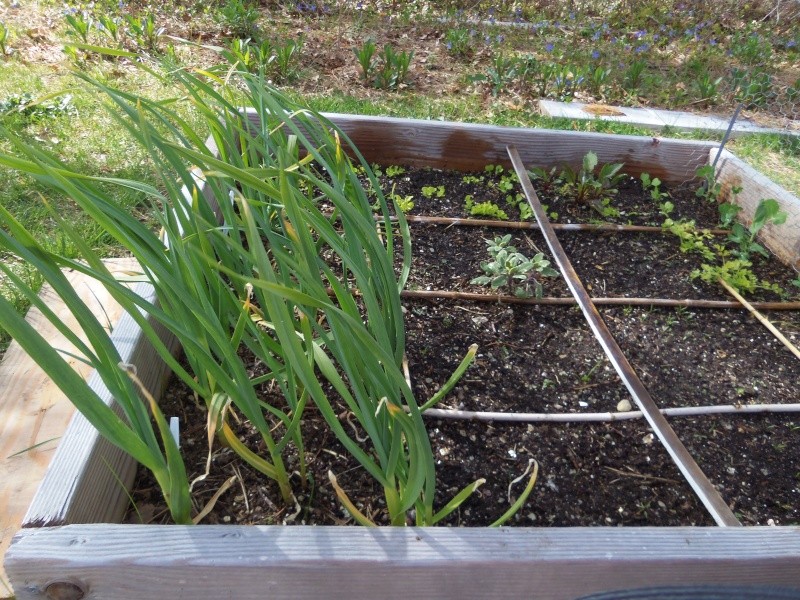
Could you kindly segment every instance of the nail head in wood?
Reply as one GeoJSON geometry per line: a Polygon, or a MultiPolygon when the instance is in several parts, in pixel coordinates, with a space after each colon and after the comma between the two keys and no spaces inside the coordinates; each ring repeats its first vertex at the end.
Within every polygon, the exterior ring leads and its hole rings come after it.
{"type": "Polygon", "coordinates": [[[44,590],[46,597],[50,600],[81,600],[85,595],[84,589],[79,585],[71,581],[56,581],[47,585],[44,590]]]}

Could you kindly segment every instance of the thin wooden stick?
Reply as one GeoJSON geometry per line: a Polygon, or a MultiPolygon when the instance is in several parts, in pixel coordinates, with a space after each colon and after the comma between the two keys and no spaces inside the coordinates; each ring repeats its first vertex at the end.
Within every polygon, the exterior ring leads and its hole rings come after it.
{"type": "MultiPolygon", "coordinates": [[[[480,227],[489,227],[511,229],[521,229],[540,230],[538,223],[523,221],[519,222],[443,217],[423,215],[406,215],[406,220],[410,223],[480,227]]],[[[564,231],[589,231],[612,232],[632,232],[665,233],[664,229],[659,226],[628,225],[604,223],[599,224],[583,223],[551,223],[553,229],[564,231]]],[[[731,231],[724,229],[709,229],[708,231],[715,235],[727,235],[731,231]]]]}
{"type": "MultiPolygon", "coordinates": [[[[593,413],[514,413],[475,411],[467,411],[452,409],[436,409],[432,408],[422,412],[424,416],[444,419],[530,423],[539,422],[547,423],[552,422],[560,423],[569,422],[603,422],[627,420],[642,418],[644,414],[640,411],[609,412],[593,413]]],[[[800,404],[773,404],[729,405],[690,407],[676,407],[659,409],[664,416],[681,417],[727,414],[792,413],[800,412],[800,404]]]]}
{"type": "MultiPolygon", "coordinates": [[[[483,302],[491,302],[509,304],[540,305],[556,305],[571,306],[576,304],[576,300],[572,297],[567,298],[553,297],[531,298],[521,298],[509,295],[487,294],[441,290],[403,290],[400,295],[405,298],[435,299],[439,298],[483,302]]],[[[612,297],[592,298],[595,305],[612,306],[650,306],[725,309],[733,309],[742,308],[742,303],[735,301],[718,301],[710,300],[612,297]]],[[[800,310],[800,302],[758,302],[751,305],[762,310],[800,310]]]]}
{"type": "Polygon", "coordinates": [[[725,280],[720,277],[718,279],[719,283],[768,329],[780,341],[800,360],[800,350],[790,341],[765,317],[751,304],[743,297],[729,284],[725,280]]]}

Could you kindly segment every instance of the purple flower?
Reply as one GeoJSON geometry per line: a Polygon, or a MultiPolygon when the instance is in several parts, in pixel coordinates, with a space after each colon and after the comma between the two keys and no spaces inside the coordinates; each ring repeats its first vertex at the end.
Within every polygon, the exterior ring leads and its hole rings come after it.
{"type": "Polygon", "coordinates": [[[649,44],[645,43],[635,48],[635,52],[637,53],[641,53],[645,52],[650,48],[649,44]]]}
{"type": "Polygon", "coordinates": [[[715,39],[711,39],[709,42],[709,43],[711,46],[715,46],[717,45],[717,41],[715,39]]]}
{"type": "Polygon", "coordinates": [[[797,42],[793,40],[787,42],[786,47],[789,48],[793,48],[797,46],[797,42]]]}
{"type": "Polygon", "coordinates": [[[548,43],[547,45],[546,43],[545,49],[548,53],[552,52],[554,49],[554,44],[552,43],[548,43]]]}
{"type": "Polygon", "coordinates": [[[635,39],[640,39],[646,35],[648,31],[644,30],[640,30],[635,33],[634,36],[635,39]]]}
{"type": "Polygon", "coordinates": [[[597,59],[601,56],[600,55],[599,51],[595,50],[593,51],[592,52],[591,56],[593,59],[597,59]]]}

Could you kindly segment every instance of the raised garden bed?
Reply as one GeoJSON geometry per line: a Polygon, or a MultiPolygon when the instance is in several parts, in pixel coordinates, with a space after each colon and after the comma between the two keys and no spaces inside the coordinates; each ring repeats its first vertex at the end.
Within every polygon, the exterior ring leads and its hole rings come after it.
{"type": "MultiPolygon", "coordinates": [[[[81,417],[75,418],[5,563],[19,598],[38,598],[48,589],[81,590],[103,598],[152,598],[180,593],[188,597],[257,597],[317,597],[322,588],[335,597],[357,597],[379,586],[384,597],[508,597],[533,591],[545,598],[571,598],[596,591],[682,582],[800,585],[800,547],[798,527],[717,527],[643,421],[607,424],[487,425],[480,422],[448,421],[430,425],[435,451],[453,468],[466,459],[457,444],[461,438],[490,447],[496,459],[486,463],[484,474],[512,463],[515,478],[531,455],[542,463],[541,480],[517,523],[546,526],[493,529],[478,528],[392,528],[376,530],[348,527],[103,525],[121,520],[128,500],[117,479],[131,484],[133,461],[100,440],[81,417]],[[602,524],[671,524],[663,528],[551,528],[546,525],[602,524]],[[621,487],[631,493],[617,502],[621,487]]],[[[408,351],[412,381],[421,390],[442,383],[436,368],[461,355],[473,337],[486,348],[450,405],[464,410],[546,412],[613,411],[626,394],[578,311],[569,307],[470,305],[459,313],[446,310],[445,303],[406,299],[409,334],[417,343],[408,351]],[[491,404],[504,396],[490,380],[499,370],[523,390],[515,404],[491,404]],[[540,361],[551,345],[574,363],[550,373],[553,361],[540,361]],[[434,327],[455,331],[451,340],[429,337],[434,327]],[[513,364],[513,344],[523,346],[521,364],[513,364]],[[517,341],[492,346],[507,334],[517,341]]],[[[370,162],[476,171],[491,163],[510,167],[505,148],[514,144],[528,167],[578,165],[587,149],[597,152],[601,162],[623,162],[629,175],[647,172],[674,186],[692,180],[696,168],[714,159],[716,147],[704,143],[332,115],[370,162]]],[[[789,361],[777,372],[780,348],[758,328],[747,329],[746,341],[722,339],[710,358],[703,349],[688,350],[701,368],[676,373],[670,354],[678,341],[690,348],[710,332],[751,327],[745,311],[727,312],[722,317],[687,308],[676,325],[667,309],[603,308],[603,316],[652,393],[675,392],[672,380],[701,391],[700,398],[686,399],[686,405],[698,404],[706,394],[690,377],[724,359],[748,364],[753,347],[761,348],[777,374],[761,402],[791,402],[797,367],[789,361]],[[638,347],[647,336],[659,341],[638,347]],[[631,323],[650,328],[643,335],[631,323]]],[[[764,179],[726,152],[717,165],[722,187],[742,187],[743,221],[751,220],[758,200],[775,197],[790,217],[778,232],[766,227],[762,237],[773,253],[795,267],[800,263],[800,201],[764,179]]],[[[610,279],[614,257],[652,251],[644,233],[601,238],[607,256],[586,255],[574,265],[595,296],[649,296],[654,287],[629,288],[627,278],[610,279]]],[[[738,445],[749,435],[760,438],[794,420],[773,416],[674,423],[686,444],[698,455],[713,455],[720,438],[738,445]]],[[[729,499],[745,523],[798,521],[793,505],[775,518],[777,508],[746,505],[758,484],[736,491],[737,456],[712,475],[729,499]]],[[[124,346],[123,360],[137,364],[154,393],[162,390],[164,368],[155,363],[131,323],[122,321],[113,334],[124,346]]],[[[470,287],[466,265],[448,272],[443,260],[418,263],[415,286],[481,291],[470,287]]],[[[431,234],[429,225],[413,224],[421,255],[440,256],[440,245],[484,248],[485,231],[473,230],[466,239],[450,239],[454,228],[431,234]]],[[[751,398],[761,381],[712,382],[708,389],[717,404],[751,398]]],[[[483,512],[489,517],[506,498],[509,476],[487,487],[483,512]]],[[[580,232],[563,236],[563,245],[581,257],[582,238],[593,234],[580,232]]],[[[691,285],[672,297],[728,298],[691,285]]],[[[755,477],[774,479],[788,464],[768,461],[755,477]]],[[[522,231],[518,239],[545,249],[537,231],[522,231]]],[[[466,504],[451,524],[471,524],[466,504]]],[[[568,297],[564,284],[553,283],[552,295],[568,297]]],[[[654,249],[649,265],[662,256],[654,249]]],[[[780,438],[791,445],[791,431],[780,438]]],[[[796,315],[785,319],[796,327],[796,315]]]]}

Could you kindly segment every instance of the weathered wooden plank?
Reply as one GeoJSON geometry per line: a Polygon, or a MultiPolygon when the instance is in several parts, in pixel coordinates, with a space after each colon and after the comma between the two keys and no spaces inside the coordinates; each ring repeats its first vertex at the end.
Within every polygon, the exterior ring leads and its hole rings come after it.
{"type": "MultiPolygon", "coordinates": [[[[668,183],[682,183],[694,178],[697,168],[706,164],[709,151],[715,146],[707,142],[702,142],[650,137],[617,135],[433,121],[325,113],[327,117],[346,133],[369,162],[445,168],[466,171],[482,170],[487,164],[511,165],[505,150],[508,145],[515,145],[527,167],[580,166],[583,156],[590,150],[596,152],[601,162],[623,162],[628,173],[635,176],[645,171],[668,183]]],[[[248,110],[248,117],[256,124],[260,121],[256,111],[248,110]]]]}
{"type": "MultiPolygon", "coordinates": [[[[743,188],[734,201],[743,208],[738,217],[745,224],[751,223],[760,200],[772,198],[778,201],[781,207],[788,215],[787,222],[777,227],[769,225],[762,229],[760,237],[764,244],[782,261],[800,271],[800,199],[772,181],[743,161],[725,149],[721,155],[717,165],[717,181],[721,184],[724,197],[729,197],[732,189],[736,187],[743,188]]],[[[716,151],[711,151],[710,162],[716,157],[716,151]]]]}
{"type": "MultiPolygon", "coordinates": [[[[132,484],[137,465],[131,457],[105,440],[82,415],[76,414],[70,424],[35,497],[23,521],[23,527],[34,527],[95,522],[113,522],[121,520],[127,501],[127,490],[132,484]]],[[[156,398],[160,397],[169,375],[167,367],[143,336],[140,328],[129,314],[124,314],[111,335],[123,362],[136,365],[143,384],[156,398]]],[[[89,384],[108,405],[117,409],[115,401],[96,372],[90,377],[89,384]]],[[[195,175],[199,191],[210,201],[215,212],[219,210],[211,189],[198,171],[195,175]]],[[[167,347],[178,350],[179,342],[162,327],[158,326],[159,336],[167,347]]],[[[134,290],[150,302],[156,301],[152,285],[141,283],[134,290]]],[[[210,138],[205,142],[212,152],[217,152],[215,142],[210,138]]],[[[193,194],[185,190],[184,195],[190,200],[193,194]]]]}
{"type": "MultiPolygon", "coordinates": [[[[19,527],[74,411],[72,404],[15,341],[11,343],[0,364],[0,478],[3,483],[0,487],[0,558],[4,555],[12,537],[19,527]]],[[[72,270],[65,275],[81,298],[99,319],[108,319],[109,327],[119,319],[121,310],[99,282],[72,270]]],[[[75,353],[75,349],[57,329],[34,306],[25,317],[54,347],[75,353]]],[[[45,286],[39,294],[52,310],[73,330],[79,332],[77,321],[49,286],[45,286]]],[[[113,273],[136,268],[136,262],[128,258],[106,260],[106,264],[113,273]]],[[[75,370],[86,378],[91,368],[75,359],[68,359],[75,370]]],[[[6,579],[0,566],[0,579],[6,579]]]]}
{"type": "MultiPolygon", "coordinates": [[[[37,527],[75,523],[120,521],[127,502],[127,489],[131,486],[137,465],[128,455],[105,440],[81,414],[74,414],[23,522],[23,527],[37,527]]],[[[126,312],[113,329],[111,337],[123,361],[137,366],[139,376],[146,388],[157,397],[162,393],[169,374],[165,363],[159,359],[134,319],[126,312]]],[[[89,377],[89,385],[107,405],[117,408],[113,397],[96,372],[89,377]]],[[[133,290],[148,301],[155,301],[152,285],[140,282],[133,290]]],[[[177,347],[177,342],[162,330],[160,334],[167,347],[177,347]]]]}
{"type": "Polygon", "coordinates": [[[65,580],[90,591],[92,598],[138,600],[157,598],[317,599],[324,598],[440,599],[528,598],[567,599],[598,591],[670,584],[728,583],[800,586],[800,527],[710,528],[576,528],[540,529],[299,527],[85,525],[21,531],[9,552],[7,567],[14,580],[19,600],[39,599],[46,584],[65,580]]]}

